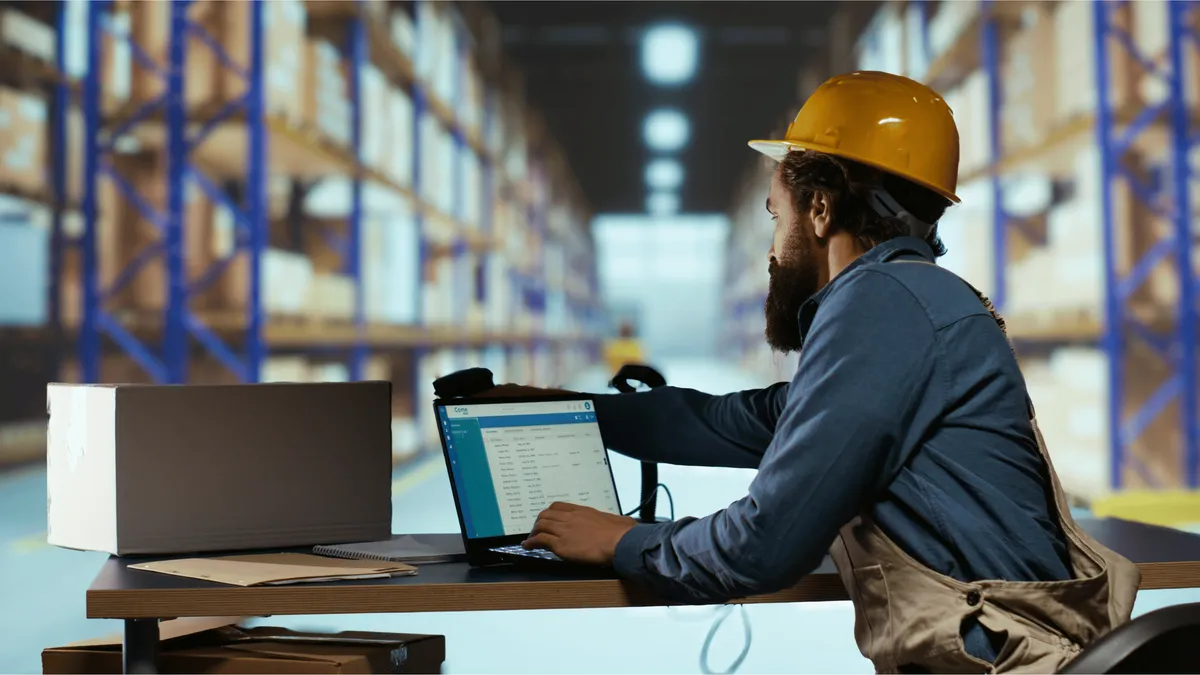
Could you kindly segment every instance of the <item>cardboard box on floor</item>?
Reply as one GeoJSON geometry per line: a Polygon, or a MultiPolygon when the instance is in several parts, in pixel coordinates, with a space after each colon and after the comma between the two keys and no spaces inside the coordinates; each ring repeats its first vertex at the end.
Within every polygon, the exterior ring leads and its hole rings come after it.
{"type": "MultiPolygon", "coordinates": [[[[235,625],[242,619],[217,617],[165,621],[160,624],[161,641],[158,663],[160,673],[298,673],[440,673],[445,659],[445,636],[350,632],[333,634],[302,633],[274,627],[240,628],[235,625]]],[[[48,675],[90,673],[122,673],[122,641],[120,635],[43,649],[42,655],[43,673],[48,675]]]]}
{"type": "Polygon", "coordinates": [[[391,384],[385,381],[326,384],[267,384],[220,386],[48,385],[48,542],[54,546],[122,555],[171,555],[202,552],[281,548],[387,539],[391,533],[391,384]]]}

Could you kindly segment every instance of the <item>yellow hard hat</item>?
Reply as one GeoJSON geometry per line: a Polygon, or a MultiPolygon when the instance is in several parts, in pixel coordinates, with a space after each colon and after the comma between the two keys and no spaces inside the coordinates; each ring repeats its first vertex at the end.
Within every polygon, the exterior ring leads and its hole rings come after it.
{"type": "Polygon", "coordinates": [[[904,178],[929,189],[956,203],[961,200],[955,195],[959,164],[959,138],[952,111],[941,96],[931,88],[907,78],[887,73],[863,71],[836,76],[823,83],[806,102],[788,128],[784,140],[753,140],[749,146],[780,162],[792,149],[811,150],[856,161],[904,178]]]}

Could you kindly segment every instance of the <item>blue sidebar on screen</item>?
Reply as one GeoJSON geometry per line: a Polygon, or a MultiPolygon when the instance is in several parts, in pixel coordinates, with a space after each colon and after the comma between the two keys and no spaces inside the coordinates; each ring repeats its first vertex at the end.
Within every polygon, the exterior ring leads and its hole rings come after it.
{"type": "Polygon", "coordinates": [[[449,417],[444,406],[439,408],[441,427],[447,452],[451,465],[451,475],[458,498],[467,537],[473,539],[505,536],[500,502],[483,437],[484,429],[520,427],[537,427],[568,424],[595,424],[597,418],[589,401],[584,411],[572,413],[556,413],[520,414],[478,417],[449,417]]]}

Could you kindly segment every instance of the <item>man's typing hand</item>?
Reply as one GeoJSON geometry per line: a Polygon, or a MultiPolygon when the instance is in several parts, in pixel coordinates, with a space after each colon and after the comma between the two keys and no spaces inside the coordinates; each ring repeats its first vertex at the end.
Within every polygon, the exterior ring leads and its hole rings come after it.
{"type": "Polygon", "coordinates": [[[593,508],[566,503],[556,502],[540,514],[529,537],[524,543],[525,548],[549,550],[568,562],[597,565],[611,565],[617,545],[623,536],[636,525],[636,521],[630,517],[603,512],[593,508]]]}

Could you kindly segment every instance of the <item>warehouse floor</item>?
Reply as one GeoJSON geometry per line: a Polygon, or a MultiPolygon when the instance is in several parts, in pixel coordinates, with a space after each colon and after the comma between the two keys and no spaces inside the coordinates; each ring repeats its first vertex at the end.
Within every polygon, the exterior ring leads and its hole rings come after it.
{"type": "MultiPolygon", "coordinates": [[[[640,608],[634,609],[320,617],[272,617],[266,623],[310,630],[368,630],[446,634],[448,643],[447,673],[500,673],[725,672],[743,650],[748,635],[741,614],[717,608],[640,608]],[[700,663],[702,646],[716,619],[729,614],[713,639],[706,666],[700,663]],[[569,614],[573,629],[564,632],[562,620],[569,614]]],[[[57,549],[45,545],[45,478],[40,468],[0,475],[0,618],[0,673],[40,673],[40,648],[119,631],[119,622],[84,619],[84,594],[105,556],[57,549]]],[[[871,665],[859,656],[853,642],[853,614],[848,602],[798,605],[757,605],[744,610],[754,642],[738,672],[749,673],[806,672],[839,673],[871,672],[871,665]]],[[[395,532],[455,532],[458,526],[441,458],[435,457],[399,472],[394,483],[395,532]]],[[[707,514],[744,495],[753,472],[664,466],[660,477],[673,491],[677,516],[707,514]]],[[[720,393],[754,385],[742,375],[706,363],[675,363],[664,368],[671,383],[720,393]]],[[[617,456],[613,465],[623,503],[633,504],[638,487],[637,463],[617,456]]],[[[1200,591],[1152,591],[1139,596],[1137,612],[1175,603],[1200,601],[1200,591]]],[[[603,391],[604,375],[593,374],[572,385],[580,390],[603,391]]]]}

